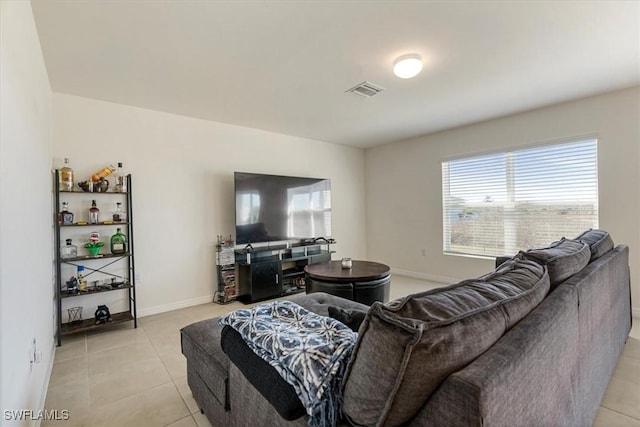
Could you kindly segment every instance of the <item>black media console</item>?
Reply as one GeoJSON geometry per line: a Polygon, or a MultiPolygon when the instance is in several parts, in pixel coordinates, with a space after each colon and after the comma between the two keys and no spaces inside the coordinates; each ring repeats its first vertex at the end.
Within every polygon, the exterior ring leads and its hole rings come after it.
{"type": "Polygon", "coordinates": [[[304,267],[308,265],[327,262],[331,261],[332,252],[329,247],[336,241],[319,240],[314,243],[277,247],[262,247],[238,250],[235,251],[235,270],[238,287],[238,300],[244,303],[250,303],[305,291],[304,280],[305,276],[304,267]]]}

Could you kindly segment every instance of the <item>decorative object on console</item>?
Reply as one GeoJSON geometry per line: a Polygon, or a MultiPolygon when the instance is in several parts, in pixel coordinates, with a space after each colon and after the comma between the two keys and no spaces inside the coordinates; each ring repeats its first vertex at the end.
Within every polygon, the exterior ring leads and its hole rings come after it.
{"type": "Polygon", "coordinates": [[[94,315],[95,319],[95,324],[100,324],[108,322],[110,322],[112,319],[109,308],[105,305],[99,305],[94,315]]]}
{"type": "Polygon", "coordinates": [[[68,314],[68,322],[73,325],[77,324],[82,323],[82,307],[72,307],[68,309],[67,308],[68,314]]]}
{"type": "Polygon", "coordinates": [[[350,258],[342,258],[341,263],[342,268],[345,269],[351,269],[352,267],[352,259],[350,258]]]}
{"type": "Polygon", "coordinates": [[[94,256],[100,256],[100,248],[105,244],[99,240],[101,235],[97,232],[92,232],[90,235],[89,242],[85,243],[84,247],[88,249],[89,255],[94,256]]]}

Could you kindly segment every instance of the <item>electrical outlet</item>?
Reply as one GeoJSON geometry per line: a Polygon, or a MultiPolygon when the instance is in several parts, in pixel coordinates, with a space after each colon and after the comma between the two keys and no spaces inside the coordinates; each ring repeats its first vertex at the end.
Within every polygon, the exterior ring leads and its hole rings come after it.
{"type": "Polygon", "coordinates": [[[41,352],[37,348],[37,340],[34,336],[32,343],[32,345],[29,351],[29,353],[30,373],[33,369],[33,365],[41,363],[42,356],[41,352]]]}

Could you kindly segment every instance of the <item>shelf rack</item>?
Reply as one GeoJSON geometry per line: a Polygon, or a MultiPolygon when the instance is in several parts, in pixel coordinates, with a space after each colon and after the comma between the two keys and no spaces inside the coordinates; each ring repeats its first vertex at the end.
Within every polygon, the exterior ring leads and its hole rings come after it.
{"type": "Polygon", "coordinates": [[[66,335],[79,333],[119,323],[133,321],[133,327],[137,328],[134,243],[132,195],[132,179],[130,174],[126,175],[127,193],[105,192],[61,191],[59,185],[59,170],[55,170],[53,174],[54,184],[54,205],[53,209],[56,251],[55,261],[56,267],[56,287],[55,292],[57,304],[57,320],[56,337],[57,345],[61,346],[61,337],[66,335]],[[119,226],[126,229],[126,233],[128,240],[128,252],[121,254],[102,254],[98,256],[87,255],[68,258],[61,258],[62,230],[75,227],[90,227],[119,226]],[[126,222],[104,221],[97,224],[82,222],[71,224],[59,224],[58,219],[58,214],[60,207],[60,196],[71,194],[83,195],[89,198],[99,198],[108,195],[118,195],[126,198],[126,222]],[[117,313],[111,313],[111,322],[96,324],[93,317],[82,320],[78,322],[62,323],[62,299],[75,298],[113,291],[127,291],[128,310],[117,313]],[[64,282],[61,269],[63,264],[78,266],[77,261],[103,261],[103,264],[97,267],[92,267],[85,265],[85,270],[89,271],[88,276],[97,272],[113,276],[122,280],[120,286],[108,288],[104,287],[96,289],[89,288],[75,294],[64,293],[62,287],[64,282]],[[126,278],[104,271],[105,268],[117,262],[125,262],[126,278]]]}

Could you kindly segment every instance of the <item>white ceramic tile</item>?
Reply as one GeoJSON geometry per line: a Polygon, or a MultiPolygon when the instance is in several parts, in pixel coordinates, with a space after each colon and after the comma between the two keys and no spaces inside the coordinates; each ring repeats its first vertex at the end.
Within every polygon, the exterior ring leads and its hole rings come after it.
{"type": "Polygon", "coordinates": [[[173,382],[169,382],[108,404],[93,408],[94,416],[93,427],[133,426],[162,427],[183,419],[190,414],[173,382]]]}
{"type": "Polygon", "coordinates": [[[123,365],[112,370],[90,375],[89,382],[91,404],[93,407],[105,405],[110,403],[135,394],[140,393],[162,384],[169,383],[173,384],[161,361],[157,359],[151,362],[146,362],[123,365]]]}
{"type": "Polygon", "coordinates": [[[83,334],[82,339],[80,339],[69,341],[63,338],[62,344],[60,347],[56,347],[55,356],[55,364],[62,361],[79,357],[86,357],[87,351],[87,344],[85,338],[83,334]]]}

